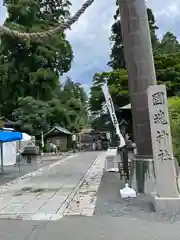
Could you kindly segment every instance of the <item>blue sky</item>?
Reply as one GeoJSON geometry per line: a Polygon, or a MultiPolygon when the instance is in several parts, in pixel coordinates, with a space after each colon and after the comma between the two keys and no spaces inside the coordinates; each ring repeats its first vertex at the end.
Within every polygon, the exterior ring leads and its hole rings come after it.
{"type": "MultiPolygon", "coordinates": [[[[74,24],[71,29],[71,31],[67,31],[67,36],[72,45],[75,57],[73,62],[71,71],[67,75],[71,77],[75,81],[82,83],[87,92],[89,91],[94,73],[108,70],[107,69],[107,63],[109,60],[109,55],[111,46],[109,40],[111,26],[113,22],[113,16],[115,12],[115,0],[96,0],[93,4],[80,19],[78,23],[74,24]]],[[[180,40],[180,0],[148,0],[147,3],[148,7],[152,8],[153,11],[156,17],[157,24],[159,28],[158,34],[160,38],[166,31],[172,31],[180,40]]],[[[72,13],[74,13],[82,4],[86,0],[71,0],[72,4],[72,13]]],[[[0,23],[2,23],[6,16],[6,11],[2,4],[3,0],[0,0],[0,23]]]]}

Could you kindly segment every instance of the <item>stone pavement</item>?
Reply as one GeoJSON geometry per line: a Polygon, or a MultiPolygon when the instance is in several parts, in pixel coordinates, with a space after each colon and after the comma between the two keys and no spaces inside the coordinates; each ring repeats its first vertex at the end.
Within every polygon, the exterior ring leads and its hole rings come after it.
{"type": "MultiPolygon", "coordinates": [[[[26,182],[27,188],[23,190],[26,192],[23,196],[30,196],[34,193],[27,187],[35,189],[35,195],[41,189],[48,190],[48,181],[53,186],[57,186],[59,182],[66,188],[61,187],[58,191],[63,190],[59,195],[60,199],[59,204],[61,201],[61,197],[66,195],[72,183],[78,182],[76,192],[67,205],[66,214],[75,216],[65,216],[58,221],[36,221],[8,220],[0,219],[0,240],[56,240],[63,239],[70,240],[74,239],[83,240],[89,240],[93,239],[98,240],[108,240],[110,239],[117,240],[121,239],[126,240],[138,239],[139,240],[179,240],[180,234],[180,222],[166,221],[154,218],[154,212],[150,207],[150,203],[146,197],[140,196],[133,200],[122,200],[119,195],[119,189],[123,187],[124,183],[119,181],[119,174],[113,173],[105,173],[102,178],[99,189],[100,180],[102,175],[104,158],[103,152],[98,159],[99,153],[94,152],[92,153],[85,153],[66,159],[61,163],[55,163],[45,170],[37,173],[33,175],[24,177],[21,182],[26,182]],[[40,179],[44,181],[44,185],[39,185],[40,179]],[[95,201],[97,206],[94,213],[95,201]],[[84,208],[89,210],[83,213],[84,208]],[[38,186],[34,186],[36,181],[38,186]],[[96,192],[99,187],[98,194],[96,192]],[[90,212],[88,211],[94,209],[90,212]]],[[[50,194],[50,191],[42,191],[39,196],[44,196],[50,194]]],[[[56,203],[52,200],[51,211],[56,203]]],[[[51,201],[53,197],[47,201],[51,201]]],[[[38,216],[35,212],[34,216],[38,216]]],[[[30,199],[26,198],[27,202],[30,199]]],[[[22,197],[20,195],[15,197],[22,197]]]]}
{"type": "Polygon", "coordinates": [[[73,198],[65,211],[65,215],[71,216],[76,215],[91,216],[93,215],[96,203],[97,195],[102,176],[104,172],[103,172],[105,165],[105,155],[107,154],[103,153],[105,154],[101,154],[99,158],[97,158],[97,159],[87,173],[82,184],[73,198]]]}
{"type": "Polygon", "coordinates": [[[8,184],[1,186],[0,203],[0,218],[32,220],[57,220],[62,218],[64,212],[69,203],[75,194],[77,190],[83,182],[85,176],[88,170],[93,164],[95,160],[98,156],[100,152],[85,152],[70,156],[37,171],[26,175],[8,184]]]}
{"type": "Polygon", "coordinates": [[[20,172],[19,170],[19,166],[4,166],[4,172],[2,173],[0,173],[0,185],[3,185],[13,180],[29,173],[37,170],[40,168],[47,166],[68,156],[72,154],[70,153],[65,153],[65,154],[57,156],[52,155],[46,156],[48,155],[43,156],[43,158],[38,158],[36,162],[36,160],[33,160],[31,164],[27,164],[27,163],[25,160],[21,161],[20,166],[20,172]]]}

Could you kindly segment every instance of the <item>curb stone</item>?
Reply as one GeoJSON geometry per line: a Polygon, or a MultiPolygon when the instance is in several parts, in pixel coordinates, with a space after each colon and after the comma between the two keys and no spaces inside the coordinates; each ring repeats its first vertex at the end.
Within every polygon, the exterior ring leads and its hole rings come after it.
{"type": "Polygon", "coordinates": [[[91,166],[88,171],[83,178],[79,187],[72,198],[64,213],[65,216],[79,215],[86,216],[91,216],[93,215],[96,203],[98,189],[101,182],[101,179],[104,173],[104,167],[106,156],[105,152],[99,156],[94,162],[91,166]]]}

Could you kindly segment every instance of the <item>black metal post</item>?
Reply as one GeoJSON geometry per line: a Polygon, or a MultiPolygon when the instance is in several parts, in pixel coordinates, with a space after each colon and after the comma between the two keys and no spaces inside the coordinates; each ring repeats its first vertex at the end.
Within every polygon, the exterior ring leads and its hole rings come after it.
{"type": "Polygon", "coordinates": [[[4,169],[3,168],[3,143],[2,141],[0,145],[1,149],[1,171],[3,174],[4,169]]]}

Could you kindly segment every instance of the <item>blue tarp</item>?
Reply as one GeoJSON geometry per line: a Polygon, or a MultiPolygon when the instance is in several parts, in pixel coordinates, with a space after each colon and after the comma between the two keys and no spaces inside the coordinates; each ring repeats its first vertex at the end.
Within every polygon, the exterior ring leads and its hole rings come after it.
{"type": "Polygon", "coordinates": [[[0,131],[0,142],[9,142],[21,140],[23,138],[22,133],[18,132],[2,131],[0,131]]]}

